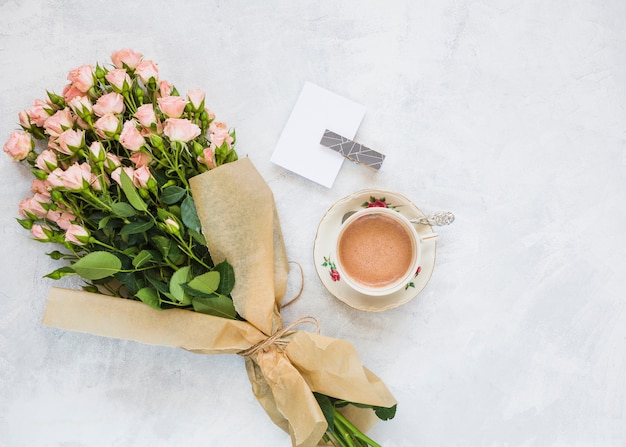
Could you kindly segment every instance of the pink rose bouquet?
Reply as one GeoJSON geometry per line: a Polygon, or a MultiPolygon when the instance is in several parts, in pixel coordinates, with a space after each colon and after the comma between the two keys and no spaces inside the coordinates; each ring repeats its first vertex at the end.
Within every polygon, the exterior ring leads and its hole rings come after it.
{"type": "Polygon", "coordinates": [[[154,308],[187,308],[209,313],[235,315],[227,297],[232,284],[224,283],[215,291],[224,296],[219,308],[199,304],[208,291],[200,285],[205,274],[224,274],[230,267],[226,264],[213,266],[202,235],[188,181],[191,177],[237,159],[234,132],[223,123],[215,121],[215,115],[204,106],[205,93],[196,88],[183,98],[171,83],[159,78],[157,65],[133,50],[121,50],[112,54],[112,67],[83,65],[71,71],[62,94],[47,93],[47,98],[35,100],[32,107],[19,113],[20,131],[12,132],[3,149],[11,158],[28,166],[33,174],[33,196],[20,203],[18,221],[38,241],[62,244],[66,252],[54,251],[49,255],[65,262],[63,266],[48,274],[49,278],[58,279],[67,275],[79,275],[86,281],[85,290],[143,301],[154,308]],[[169,86],[165,95],[161,86],[169,86]]]}
{"type": "MultiPolygon", "coordinates": [[[[63,261],[63,265],[45,276],[52,279],[78,274],[85,282],[84,291],[143,302],[154,309],[186,309],[241,323],[246,321],[240,314],[231,294],[235,286],[235,271],[226,259],[215,264],[208,249],[192,193],[191,178],[238,159],[235,149],[236,135],[205,106],[206,96],[202,90],[192,88],[183,98],[172,83],[159,78],[157,65],[133,50],[125,49],[112,53],[112,66],[82,65],[69,73],[67,84],[61,94],[47,93],[47,98],[35,100],[31,108],[18,113],[21,130],[11,133],[3,149],[14,160],[27,166],[33,174],[32,196],[21,201],[18,207],[19,222],[37,241],[56,244],[64,248],[47,253],[52,259],[63,261]]],[[[345,418],[341,409],[353,402],[316,392],[312,397],[319,405],[317,412],[328,427],[321,440],[336,446],[379,446],[345,418]]],[[[386,405],[353,404],[373,411],[381,419],[391,419],[395,413],[395,400],[374,375],[356,367],[357,371],[367,390],[371,381],[376,392],[369,399],[386,405]]],[[[323,433],[304,427],[310,438],[300,440],[292,433],[295,445],[314,445],[323,433]]],[[[306,426],[308,420],[297,412],[297,418],[289,424],[306,426]]],[[[256,362],[268,356],[254,348],[256,362]]],[[[343,357],[337,362],[343,369],[343,357]]],[[[293,333],[283,331],[288,339],[293,333]]]]}

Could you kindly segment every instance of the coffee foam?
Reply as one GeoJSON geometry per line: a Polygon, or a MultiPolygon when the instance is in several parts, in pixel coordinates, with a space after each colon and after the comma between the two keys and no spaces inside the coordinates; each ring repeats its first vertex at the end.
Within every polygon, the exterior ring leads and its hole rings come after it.
{"type": "Polygon", "coordinates": [[[338,260],[344,274],[354,282],[368,288],[384,288],[392,285],[406,276],[412,265],[415,254],[411,236],[405,227],[395,219],[383,214],[366,214],[349,223],[343,231],[338,244],[338,260]]]}

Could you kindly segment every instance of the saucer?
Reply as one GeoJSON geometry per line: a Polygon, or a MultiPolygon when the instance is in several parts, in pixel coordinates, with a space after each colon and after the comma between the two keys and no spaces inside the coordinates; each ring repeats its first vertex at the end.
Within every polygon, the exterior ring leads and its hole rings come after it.
{"type": "MultiPolygon", "coordinates": [[[[384,206],[395,209],[410,219],[420,218],[426,215],[407,198],[397,193],[373,189],[369,189],[356,192],[336,202],[325,214],[319,224],[314,244],[314,261],[317,273],[326,289],[335,297],[346,304],[358,310],[373,312],[379,312],[395,308],[405,304],[412,300],[424,289],[430,278],[434,269],[436,254],[436,241],[423,244],[419,272],[407,286],[399,291],[387,295],[374,297],[362,294],[349,287],[336,273],[334,263],[334,255],[336,242],[344,217],[351,212],[361,209],[374,201],[379,206],[384,206]]],[[[434,233],[431,225],[416,225],[416,230],[420,236],[426,236],[434,233]]]]}

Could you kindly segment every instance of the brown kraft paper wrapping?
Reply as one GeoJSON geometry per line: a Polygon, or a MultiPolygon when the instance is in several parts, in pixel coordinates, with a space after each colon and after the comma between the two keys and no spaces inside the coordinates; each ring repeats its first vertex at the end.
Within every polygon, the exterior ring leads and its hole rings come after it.
{"type": "MultiPolygon", "coordinates": [[[[285,290],[289,267],[272,192],[247,157],[195,177],[190,180],[193,195],[209,250],[215,264],[225,259],[234,267],[236,282],[232,295],[236,310],[246,321],[231,320],[179,309],[157,311],[138,301],[116,298],[82,291],[54,288],[49,293],[43,318],[44,325],[102,336],[132,340],[148,344],[175,347],[202,354],[239,353],[265,340],[283,327],[279,309],[285,290]]],[[[327,427],[325,419],[313,395],[313,391],[349,401],[385,407],[394,406],[396,401],[382,381],[363,366],[351,343],[310,332],[293,330],[283,335],[278,343],[272,343],[244,357],[253,392],[273,422],[290,434],[294,447],[313,447],[318,445],[327,427]]],[[[364,429],[372,423],[371,411],[355,410],[350,415],[356,425],[364,429]]]]}

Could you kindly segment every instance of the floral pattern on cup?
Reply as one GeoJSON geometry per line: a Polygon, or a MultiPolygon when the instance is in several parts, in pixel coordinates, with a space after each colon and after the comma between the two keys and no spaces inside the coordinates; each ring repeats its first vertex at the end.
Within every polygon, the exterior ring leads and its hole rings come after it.
{"type": "MultiPolygon", "coordinates": [[[[415,287],[415,283],[412,281],[406,284],[405,289],[406,290],[410,287],[415,287]]],[[[416,277],[420,274],[421,270],[421,266],[418,266],[417,270],[415,274],[415,278],[416,277]]]]}
{"type": "Polygon", "coordinates": [[[369,200],[369,201],[364,202],[361,206],[364,208],[380,207],[383,208],[394,208],[396,207],[391,204],[386,202],[386,197],[378,198],[371,196],[369,200]]]}
{"type": "Polygon", "coordinates": [[[322,264],[323,267],[327,267],[329,268],[329,272],[331,279],[335,282],[340,281],[340,276],[339,272],[336,268],[336,265],[331,261],[330,257],[323,257],[324,261],[322,264]]]}

